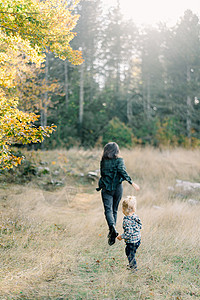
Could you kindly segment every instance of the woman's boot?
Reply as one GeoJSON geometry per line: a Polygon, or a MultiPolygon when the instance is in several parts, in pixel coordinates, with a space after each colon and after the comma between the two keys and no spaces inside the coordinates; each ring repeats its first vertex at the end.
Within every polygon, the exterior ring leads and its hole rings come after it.
{"type": "Polygon", "coordinates": [[[113,225],[109,227],[110,233],[109,231],[108,239],[108,243],[110,246],[114,244],[115,242],[116,237],[118,236],[118,232],[116,230],[115,226],[113,225]]]}

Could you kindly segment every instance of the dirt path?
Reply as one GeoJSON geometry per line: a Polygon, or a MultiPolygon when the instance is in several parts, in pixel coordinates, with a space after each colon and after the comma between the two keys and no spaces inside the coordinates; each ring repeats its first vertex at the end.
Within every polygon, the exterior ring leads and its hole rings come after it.
{"type": "Polygon", "coordinates": [[[0,205],[4,211],[11,210],[23,215],[29,216],[33,218],[37,218],[41,220],[41,218],[46,221],[58,221],[62,222],[65,218],[65,215],[70,214],[74,212],[88,212],[102,210],[102,206],[100,197],[100,193],[95,192],[92,194],[86,193],[80,190],[73,187],[65,187],[56,191],[51,192],[45,191],[27,186],[10,186],[9,189],[0,189],[0,205]]]}

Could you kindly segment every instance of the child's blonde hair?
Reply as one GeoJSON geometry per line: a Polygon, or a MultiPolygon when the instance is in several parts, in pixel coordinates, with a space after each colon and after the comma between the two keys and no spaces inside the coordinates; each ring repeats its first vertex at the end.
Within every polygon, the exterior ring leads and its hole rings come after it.
{"type": "Polygon", "coordinates": [[[135,212],[136,210],[136,197],[134,196],[128,196],[123,200],[122,205],[122,207],[125,213],[128,214],[133,211],[135,212]]]}

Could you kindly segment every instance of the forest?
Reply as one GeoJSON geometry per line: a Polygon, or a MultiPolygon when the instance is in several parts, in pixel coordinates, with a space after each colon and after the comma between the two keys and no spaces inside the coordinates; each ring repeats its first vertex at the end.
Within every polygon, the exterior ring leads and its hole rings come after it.
{"type": "Polygon", "coordinates": [[[58,96],[52,95],[48,110],[48,122],[58,124],[57,134],[53,135],[51,140],[54,145],[70,146],[77,143],[87,147],[107,142],[114,139],[123,147],[131,146],[137,144],[158,146],[162,145],[169,146],[195,146],[199,145],[199,132],[200,64],[200,19],[188,9],[173,28],[168,28],[163,24],[150,28],[139,28],[130,20],[124,20],[119,6],[114,7],[108,12],[103,12],[100,0],[95,1],[82,1],[78,7],[79,20],[75,29],[77,36],[73,41],[74,47],[81,47],[83,53],[84,61],[82,65],[75,68],[65,62],[57,61],[52,55],[48,55],[48,75],[50,80],[57,80],[62,91],[63,95],[58,96]]]}
{"type": "Polygon", "coordinates": [[[47,113],[47,124],[55,123],[58,127],[57,131],[48,142],[51,146],[60,146],[69,147],[75,144],[92,147],[98,144],[104,144],[110,140],[115,140],[123,147],[131,146],[135,144],[150,144],[156,146],[199,145],[200,133],[199,129],[200,67],[200,22],[198,17],[189,10],[182,17],[173,28],[168,28],[162,23],[156,28],[138,28],[132,20],[124,21],[119,7],[114,7],[108,12],[103,12],[101,8],[101,0],[94,1],[82,1],[76,10],[80,17],[75,29],[77,36],[73,41],[74,48],[81,47],[84,62],[81,66],[75,67],[54,57],[50,52],[46,60],[46,71],[50,85],[55,79],[60,89],[60,94],[52,94],[48,104],[47,113]]]}
{"type": "MultiPolygon", "coordinates": [[[[41,34],[38,30],[37,39],[27,37],[31,44],[38,47],[44,56],[40,63],[29,58],[27,49],[15,55],[15,60],[10,61],[13,79],[7,74],[8,81],[12,81],[12,86],[5,85],[5,63],[5,55],[12,55],[6,50],[5,39],[1,46],[1,88],[4,94],[11,91],[12,97],[17,97],[17,108],[21,111],[27,113],[34,113],[36,117],[32,120],[37,128],[43,128],[47,125],[52,135],[39,146],[33,145],[34,140],[18,141],[12,140],[11,144],[30,143],[36,149],[40,147],[47,149],[78,146],[89,148],[97,146],[102,146],[110,140],[115,140],[122,147],[131,147],[135,145],[150,145],[158,147],[168,146],[198,147],[200,142],[200,122],[199,118],[200,104],[200,18],[190,10],[185,11],[184,15],[179,18],[174,26],[170,27],[163,23],[149,27],[135,25],[133,20],[126,20],[121,13],[119,4],[105,11],[101,0],[88,1],[82,0],[71,11],[70,29],[67,33],[63,31],[63,26],[59,28],[60,18],[52,20],[51,29],[47,27],[41,34]],[[47,33],[54,30],[60,33],[55,44],[47,40],[47,33]],[[64,48],[64,38],[71,45],[70,52],[64,48]]],[[[15,35],[14,19],[17,15],[8,4],[8,13],[3,12],[4,8],[1,3],[1,41],[4,35],[11,37],[11,33],[15,35]]],[[[28,14],[31,24],[35,26],[29,34],[39,29],[35,22],[33,9],[28,14]]],[[[26,23],[20,33],[22,38],[28,36],[26,23]]],[[[66,15],[63,24],[70,17],[66,15]]],[[[19,20],[18,27],[22,25],[19,20]]],[[[20,47],[18,43],[18,53],[20,47]]],[[[23,1],[14,1],[19,3],[23,1]]]]}

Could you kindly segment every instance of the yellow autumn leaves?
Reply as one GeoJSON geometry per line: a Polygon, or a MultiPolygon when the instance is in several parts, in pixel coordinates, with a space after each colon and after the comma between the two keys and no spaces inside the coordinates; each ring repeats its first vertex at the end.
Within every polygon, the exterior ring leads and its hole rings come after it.
{"type": "Polygon", "coordinates": [[[45,136],[49,136],[55,129],[55,126],[48,127],[41,127],[43,126],[36,127],[33,123],[38,120],[38,116],[33,113],[26,113],[21,111],[17,109],[18,101],[17,99],[11,98],[7,99],[3,91],[0,91],[0,103],[1,107],[0,112],[0,160],[1,168],[11,168],[21,162],[22,158],[15,156],[10,149],[10,145],[19,143],[24,144],[41,142],[45,136]]]}
{"type": "MultiPolygon", "coordinates": [[[[37,45],[38,49],[38,53],[47,49],[54,53],[61,58],[65,59],[67,58],[74,64],[80,64],[82,61],[81,52],[76,50],[71,49],[70,42],[76,34],[72,32],[78,20],[79,16],[72,14],[73,7],[68,7],[67,1],[57,0],[48,0],[44,1],[34,0],[6,0],[2,3],[0,3],[0,28],[8,35],[20,36],[24,40],[28,40],[32,46],[37,45]]],[[[77,0],[73,2],[76,4],[77,0]]]]}
{"type": "MultiPolygon", "coordinates": [[[[78,64],[82,63],[82,59],[81,52],[71,49],[70,42],[75,35],[72,31],[76,24],[78,16],[72,14],[73,8],[68,6],[67,1],[57,0],[48,0],[44,1],[34,0],[4,0],[0,5],[0,168],[10,168],[20,163],[22,158],[15,156],[9,147],[13,144],[20,143],[24,144],[41,142],[45,136],[49,136],[55,128],[55,126],[37,127],[33,124],[39,117],[32,113],[26,113],[17,109],[18,105],[20,94],[17,90],[20,79],[29,71],[30,67],[30,63],[38,68],[44,60],[44,51],[51,51],[62,59],[67,59],[74,64],[78,64]]],[[[73,1],[74,6],[78,1],[73,1]]]]}

